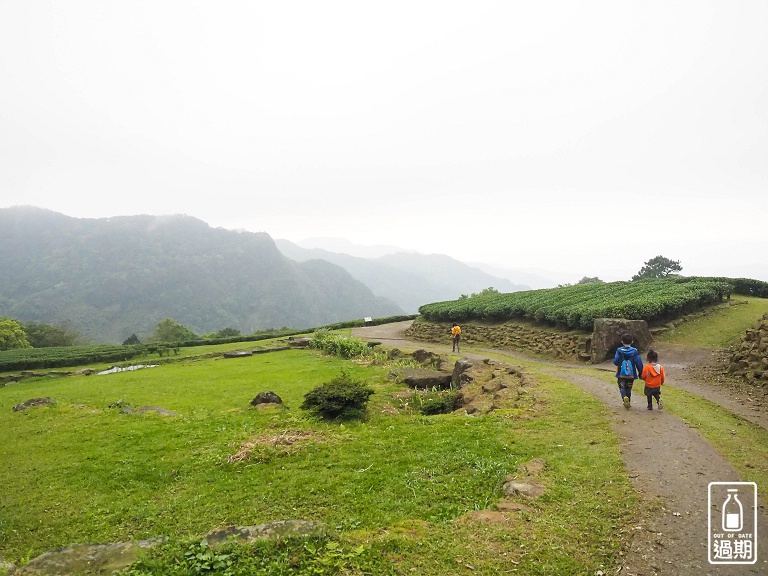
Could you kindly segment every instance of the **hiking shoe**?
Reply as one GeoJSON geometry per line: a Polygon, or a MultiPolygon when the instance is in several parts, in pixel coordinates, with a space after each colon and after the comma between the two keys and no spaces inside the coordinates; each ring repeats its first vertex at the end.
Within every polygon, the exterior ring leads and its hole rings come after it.
{"type": "Polygon", "coordinates": [[[623,398],[623,403],[625,408],[628,409],[630,408],[630,398],[626,396],[624,397],[623,398]]]}
{"type": "Polygon", "coordinates": [[[658,409],[661,410],[662,410],[663,406],[663,403],[661,399],[659,399],[658,404],[658,409]]]}
{"type": "Polygon", "coordinates": [[[653,408],[652,404],[649,404],[647,407],[648,410],[653,410],[653,408]]]}

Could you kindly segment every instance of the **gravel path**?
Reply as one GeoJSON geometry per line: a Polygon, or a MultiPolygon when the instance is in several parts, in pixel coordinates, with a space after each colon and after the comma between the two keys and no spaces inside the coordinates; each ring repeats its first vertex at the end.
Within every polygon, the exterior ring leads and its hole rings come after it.
{"type": "MultiPolygon", "coordinates": [[[[753,565],[712,565],[708,563],[708,486],[710,482],[732,482],[741,480],[739,474],[730,464],[701,434],[667,411],[647,411],[641,386],[636,385],[635,404],[627,411],[621,404],[616,385],[597,376],[600,370],[615,370],[611,363],[594,365],[595,376],[583,374],[583,364],[578,372],[570,365],[535,361],[547,372],[567,380],[600,400],[607,407],[612,428],[618,437],[621,454],[634,486],[646,505],[640,521],[634,528],[630,546],[619,574],[633,576],[701,575],[726,576],[768,574],[768,521],[764,506],[760,506],[758,517],[758,562],[753,565]]],[[[727,388],[701,381],[687,370],[690,363],[706,362],[712,354],[711,350],[660,344],[656,347],[671,385],[705,398],[748,420],[768,429],[768,398],[747,388],[727,388]]],[[[354,335],[363,339],[379,341],[385,347],[424,348],[435,352],[449,353],[450,340],[447,336],[445,346],[408,340],[404,333],[411,321],[352,330],[354,335]]],[[[525,359],[523,355],[501,350],[492,350],[496,354],[509,357],[511,361],[525,359]]],[[[483,350],[473,350],[465,356],[483,355],[483,350]]],[[[764,502],[764,487],[758,486],[758,494],[764,502]]]]}

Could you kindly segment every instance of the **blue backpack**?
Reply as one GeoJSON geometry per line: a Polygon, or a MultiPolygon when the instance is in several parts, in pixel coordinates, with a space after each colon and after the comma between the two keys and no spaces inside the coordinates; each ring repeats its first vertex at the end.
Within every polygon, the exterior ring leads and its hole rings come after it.
{"type": "Polygon", "coordinates": [[[633,360],[623,357],[623,358],[619,367],[618,377],[625,379],[635,379],[635,374],[633,360]]]}

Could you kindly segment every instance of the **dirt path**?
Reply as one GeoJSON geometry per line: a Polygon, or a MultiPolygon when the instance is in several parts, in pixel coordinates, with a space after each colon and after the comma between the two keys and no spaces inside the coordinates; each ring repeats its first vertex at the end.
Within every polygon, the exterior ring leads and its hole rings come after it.
{"type": "MultiPolygon", "coordinates": [[[[636,403],[627,411],[621,405],[616,385],[600,378],[572,370],[568,365],[544,363],[537,360],[547,372],[568,380],[581,389],[601,400],[608,409],[611,425],[618,438],[623,460],[638,493],[645,503],[645,511],[634,530],[624,564],[618,574],[639,576],[696,575],[726,576],[768,574],[768,519],[762,505],[758,515],[758,562],[753,565],[709,565],[708,560],[708,486],[710,482],[732,482],[741,480],[737,471],[701,434],[667,411],[647,411],[641,386],[635,393],[636,403]]],[[[714,383],[704,381],[687,370],[689,363],[706,363],[712,351],[660,344],[657,349],[669,376],[670,384],[707,399],[750,421],[768,429],[768,402],[765,396],[743,389],[725,389],[714,383]]],[[[450,344],[447,337],[445,347],[408,340],[404,334],[410,322],[356,329],[352,332],[357,337],[378,341],[386,347],[421,348],[447,354],[450,344]]],[[[525,357],[503,350],[492,350],[496,354],[508,356],[512,362],[525,357]]],[[[615,370],[611,363],[594,366],[595,370],[615,370]]],[[[757,486],[761,499],[765,498],[762,491],[768,488],[757,486]]]]}

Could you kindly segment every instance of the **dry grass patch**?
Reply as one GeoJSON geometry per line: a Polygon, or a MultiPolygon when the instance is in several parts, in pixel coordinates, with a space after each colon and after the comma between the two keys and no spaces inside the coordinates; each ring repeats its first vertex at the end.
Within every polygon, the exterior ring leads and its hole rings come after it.
{"type": "Polygon", "coordinates": [[[267,461],[276,456],[283,456],[294,453],[309,444],[324,443],[328,441],[327,435],[320,431],[312,430],[289,430],[274,434],[263,434],[243,444],[238,452],[228,457],[228,463],[237,463],[245,461],[267,461]]]}

